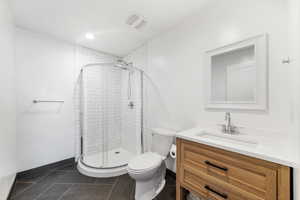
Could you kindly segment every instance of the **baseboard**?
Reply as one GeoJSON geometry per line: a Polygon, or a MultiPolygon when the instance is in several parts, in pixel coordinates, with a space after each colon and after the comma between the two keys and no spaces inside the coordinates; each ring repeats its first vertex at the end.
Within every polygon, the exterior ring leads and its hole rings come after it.
{"type": "Polygon", "coordinates": [[[73,157],[71,158],[70,158],[59,161],[45,165],[38,167],[23,171],[17,173],[17,178],[22,178],[20,177],[26,176],[30,174],[34,174],[44,172],[42,171],[46,171],[53,168],[54,169],[59,166],[66,164],[73,163],[75,162],[75,158],[73,157]]]}
{"type": "Polygon", "coordinates": [[[13,183],[10,188],[7,198],[7,200],[9,200],[11,198],[13,190],[14,187],[16,182],[16,179],[17,175],[16,177],[15,175],[13,183]]]}
{"type": "Polygon", "coordinates": [[[13,174],[7,175],[3,177],[0,178],[0,200],[4,200],[8,199],[14,185],[16,177],[16,175],[14,172],[13,174]]]}
{"type": "MultiPolygon", "coordinates": [[[[12,195],[13,191],[17,178],[21,178],[25,176],[32,175],[30,174],[43,173],[45,171],[53,168],[54,170],[57,167],[67,164],[76,162],[74,157],[66,159],[65,159],[57,162],[51,163],[46,165],[31,169],[19,172],[14,176],[13,184],[11,184],[9,192],[6,199],[9,200],[12,195]]],[[[1,197],[0,200],[2,200],[1,197]]]]}
{"type": "Polygon", "coordinates": [[[168,175],[176,179],[176,173],[172,171],[169,169],[166,170],[166,175],[168,175]]]}

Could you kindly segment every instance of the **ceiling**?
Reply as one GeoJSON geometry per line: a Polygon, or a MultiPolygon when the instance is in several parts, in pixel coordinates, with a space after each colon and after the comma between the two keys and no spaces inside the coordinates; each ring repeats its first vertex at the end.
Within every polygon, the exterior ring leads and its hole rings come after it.
{"type": "Polygon", "coordinates": [[[44,33],[66,41],[79,44],[90,48],[120,56],[126,55],[136,48],[140,46],[150,39],[173,26],[181,21],[186,17],[198,11],[208,0],[12,0],[12,8],[14,13],[17,26],[38,32],[44,33]],[[144,17],[148,22],[145,27],[139,30],[134,29],[125,23],[128,17],[133,14],[138,14],[144,17]],[[87,32],[95,33],[95,40],[89,40],[84,37],[87,32]]]}

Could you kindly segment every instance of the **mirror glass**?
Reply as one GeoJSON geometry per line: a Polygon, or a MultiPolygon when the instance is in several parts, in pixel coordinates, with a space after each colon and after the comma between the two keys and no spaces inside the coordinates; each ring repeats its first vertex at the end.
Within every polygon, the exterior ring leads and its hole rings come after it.
{"type": "Polygon", "coordinates": [[[254,103],[256,100],[256,82],[257,84],[256,76],[255,49],[255,45],[251,45],[236,49],[211,56],[210,58],[211,68],[211,101],[217,103],[254,103]]]}

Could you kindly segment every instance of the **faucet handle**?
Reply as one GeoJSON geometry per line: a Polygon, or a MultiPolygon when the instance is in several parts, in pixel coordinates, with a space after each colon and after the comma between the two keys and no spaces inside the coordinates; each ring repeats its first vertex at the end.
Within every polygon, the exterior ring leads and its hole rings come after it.
{"type": "Polygon", "coordinates": [[[241,133],[240,130],[241,129],[245,128],[246,127],[232,125],[230,128],[231,128],[231,133],[233,134],[237,134],[241,133]]]}
{"type": "Polygon", "coordinates": [[[225,120],[230,119],[231,115],[231,113],[229,112],[225,112],[225,120]]]}
{"type": "Polygon", "coordinates": [[[225,132],[226,130],[226,125],[224,124],[217,124],[217,126],[220,126],[222,130],[222,132],[225,132]]]}
{"type": "MultiPolygon", "coordinates": [[[[240,129],[242,129],[246,127],[232,125],[230,127],[230,132],[231,134],[235,134],[240,133],[240,129]]],[[[222,132],[227,133],[228,129],[227,131],[227,128],[225,124],[217,124],[217,126],[221,127],[222,132]]]]}
{"type": "Polygon", "coordinates": [[[240,129],[244,129],[246,127],[240,126],[234,126],[234,127],[237,131],[238,133],[240,129]]]}

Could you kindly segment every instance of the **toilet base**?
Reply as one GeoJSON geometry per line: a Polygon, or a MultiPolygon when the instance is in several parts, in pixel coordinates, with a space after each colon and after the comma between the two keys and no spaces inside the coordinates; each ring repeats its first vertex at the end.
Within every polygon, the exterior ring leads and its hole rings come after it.
{"type": "Polygon", "coordinates": [[[166,183],[165,177],[166,171],[166,167],[164,161],[156,173],[152,178],[148,180],[144,180],[140,181],[136,180],[135,200],[151,200],[155,198],[163,189],[166,183]]]}
{"type": "Polygon", "coordinates": [[[155,198],[163,189],[165,185],[166,182],[164,178],[159,185],[159,186],[156,190],[152,190],[155,188],[149,188],[148,189],[149,183],[140,183],[142,182],[137,183],[136,188],[135,200],[151,200],[155,198]],[[138,191],[140,192],[137,192],[138,191]],[[145,193],[142,193],[143,192],[145,193]]]}
{"type": "Polygon", "coordinates": [[[151,198],[153,199],[163,190],[166,183],[166,182],[165,178],[160,185],[160,186],[155,193],[155,195],[151,198]]]}

